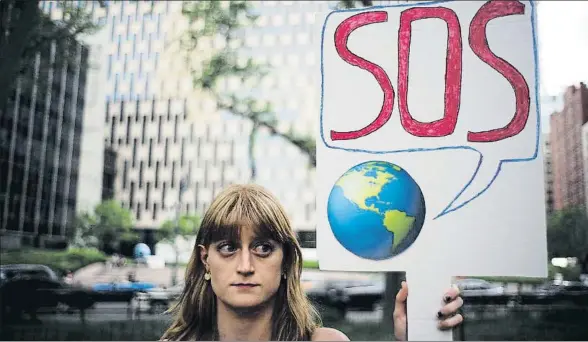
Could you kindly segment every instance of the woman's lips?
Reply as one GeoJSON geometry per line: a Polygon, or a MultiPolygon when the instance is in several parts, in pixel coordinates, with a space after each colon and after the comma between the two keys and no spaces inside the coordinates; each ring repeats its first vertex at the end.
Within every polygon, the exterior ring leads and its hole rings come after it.
{"type": "Polygon", "coordinates": [[[232,286],[240,288],[252,288],[260,285],[252,283],[236,283],[231,285],[232,286]]]}

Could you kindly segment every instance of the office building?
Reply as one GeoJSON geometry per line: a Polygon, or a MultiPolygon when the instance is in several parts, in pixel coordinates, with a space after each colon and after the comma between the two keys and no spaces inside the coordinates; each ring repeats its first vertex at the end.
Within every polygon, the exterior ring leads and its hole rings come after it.
{"type": "MultiPolygon", "coordinates": [[[[221,172],[229,172],[222,181],[207,177],[188,185],[185,207],[200,215],[206,208],[210,197],[229,182],[246,182],[252,179],[248,150],[250,123],[217,111],[215,102],[204,94],[193,88],[191,75],[187,71],[185,56],[175,43],[188,24],[181,12],[182,2],[146,1],[111,1],[105,10],[94,8],[95,16],[104,22],[110,45],[106,63],[106,99],[110,108],[107,121],[118,108],[123,108],[123,121],[115,123],[116,131],[130,129],[131,135],[128,146],[125,137],[119,145],[120,133],[110,134],[112,120],[107,123],[105,138],[118,153],[115,198],[120,198],[128,208],[132,209],[140,227],[157,227],[164,203],[160,199],[164,188],[138,188],[140,172],[148,172],[141,177],[145,180],[154,169],[136,162],[134,168],[128,158],[132,157],[134,139],[138,139],[137,150],[148,151],[150,136],[140,137],[144,125],[147,131],[160,126],[158,117],[163,116],[161,126],[169,128],[162,133],[163,141],[153,143],[153,151],[160,151],[166,139],[182,139],[184,132],[175,138],[173,131],[175,116],[168,121],[165,109],[155,111],[156,121],[142,119],[126,121],[129,115],[134,116],[137,100],[140,108],[148,108],[150,102],[163,103],[181,103],[187,116],[179,116],[180,127],[185,128],[195,125],[195,137],[200,137],[202,144],[214,144],[206,137],[205,130],[236,133],[224,137],[226,144],[236,146],[234,159],[230,161],[211,155],[202,154],[192,161],[193,170],[189,172],[176,164],[175,172],[208,174],[204,165],[215,165],[224,160],[226,169],[209,173],[216,176],[221,172]],[[121,181],[126,171],[130,175],[124,189],[121,181]],[[133,193],[131,197],[131,177],[134,183],[133,193]],[[238,170],[237,174],[231,174],[230,168],[238,170]]],[[[291,129],[299,134],[314,137],[320,103],[319,39],[322,19],[337,3],[325,1],[262,1],[253,3],[259,18],[256,27],[247,28],[237,36],[244,39],[243,53],[259,62],[271,65],[270,73],[260,86],[248,94],[271,102],[280,121],[279,130],[291,129]]],[[[257,168],[256,182],[267,187],[280,199],[292,220],[295,229],[312,234],[315,228],[315,174],[309,166],[307,157],[291,144],[262,130],[257,134],[254,158],[257,168]]],[[[203,39],[197,52],[192,57],[192,61],[204,58],[219,45],[219,40],[203,39]]],[[[235,80],[227,80],[222,86],[225,90],[239,91],[241,95],[247,95],[235,80]]],[[[175,183],[172,189],[170,178],[166,184],[165,197],[177,198],[179,189],[175,183]]],[[[397,1],[382,1],[374,4],[391,4],[397,1]]],[[[169,143],[169,149],[177,149],[181,147],[169,143]]]]}
{"type": "Polygon", "coordinates": [[[578,86],[571,86],[566,89],[563,98],[564,105],[562,110],[551,115],[550,122],[551,129],[550,134],[551,155],[553,168],[553,192],[554,210],[561,210],[568,207],[585,206],[586,200],[582,136],[582,127],[588,120],[588,90],[583,82],[578,86]]]}
{"type": "Polygon", "coordinates": [[[545,182],[545,190],[546,208],[546,212],[549,216],[549,214],[553,213],[553,170],[551,152],[551,148],[549,138],[549,134],[543,134],[543,147],[545,182]]]}
{"type": "Polygon", "coordinates": [[[109,103],[106,118],[108,129],[104,143],[117,153],[114,198],[135,214],[137,229],[158,229],[164,221],[174,218],[179,200],[180,181],[185,181],[186,189],[182,196],[180,213],[185,214],[202,213],[217,193],[228,184],[235,182],[246,182],[249,177],[249,170],[239,166],[246,162],[247,146],[236,144],[234,137],[242,136],[249,128],[246,121],[226,121],[209,125],[198,122],[191,121],[186,100],[169,100],[122,101],[109,103]]]}
{"type": "Polygon", "coordinates": [[[73,40],[59,44],[54,43],[37,53],[33,61],[15,81],[6,107],[1,110],[0,122],[0,235],[19,246],[20,242],[42,244],[63,240],[71,230],[76,213],[80,155],[80,140],[83,127],[89,51],[88,47],[73,40]],[[70,54],[70,58],[55,58],[66,51],[70,54]]]}

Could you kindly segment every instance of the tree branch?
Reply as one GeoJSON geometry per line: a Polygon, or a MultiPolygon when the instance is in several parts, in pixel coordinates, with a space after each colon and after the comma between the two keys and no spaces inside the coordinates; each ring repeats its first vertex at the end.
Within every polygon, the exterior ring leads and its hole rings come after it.
{"type": "Polygon", "coordinates": [[[217,96],[217,105],[219,109],[226,110],[239,117],[251,120],[255,126],[267,128],[271,135],[279,136],[292,144],[309,157],[309,162],[312,167],[316,167],[316,149],[314,139],[298,137],[294,134],[290,132],[282,132],[277,129],[277,121],[273,120],[264,120],[259,118],[264,114],[271,114],[267,112],[258,112],[256,113],[249,110],[241,110],[238,105],[224,101],[217,96]]]}

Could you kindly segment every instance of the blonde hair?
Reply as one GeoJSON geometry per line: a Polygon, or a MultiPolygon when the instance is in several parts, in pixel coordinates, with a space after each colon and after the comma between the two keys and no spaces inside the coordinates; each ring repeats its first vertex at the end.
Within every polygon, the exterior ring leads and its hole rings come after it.
{"type": "Polygon", "coordinates": [[[308,300],[301,286],[302,258],[301,250],[285,211],[276,198],[261,186],[250,184],[246,185],[231,185],[224,190],[214,199],[202,220],[195,244],[185,275],[185,286],[177,304],[170,310],[174,315],[174,321],[161,338],[165,340],[213,340],[218,339],[216,319],[216,297],[211,287],[204,278],[205,270],[199,255],[198,245],[209,247],[211,243],[222,240],[239,238],[242,227],[252,227],[259,234],[270,238],[280,243],[283,247],[284,255],[282,268],[287,278],[282,280],[276,295],[272,321],[271,340],[293,341],[310,340],[314,331],[321,323],[318,313],[308,300]]]}

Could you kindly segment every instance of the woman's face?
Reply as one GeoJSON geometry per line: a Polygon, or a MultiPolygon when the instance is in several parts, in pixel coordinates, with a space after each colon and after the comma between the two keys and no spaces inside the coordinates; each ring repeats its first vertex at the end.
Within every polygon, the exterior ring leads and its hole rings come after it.
{"type": "Polygon", "coordinates": [[[253,229],[242,229],[240,241],[219,241],[211,244],[207,250],[200,246],[200,253],[201,259],[211,276],[210,284],[219,301],[232,308],[239,309],[251,308],[265,304],[272,300],[280,285],[282,274],[283,248],[278,242],[265,238],[261,238],[255,235],[253,229]]]}

